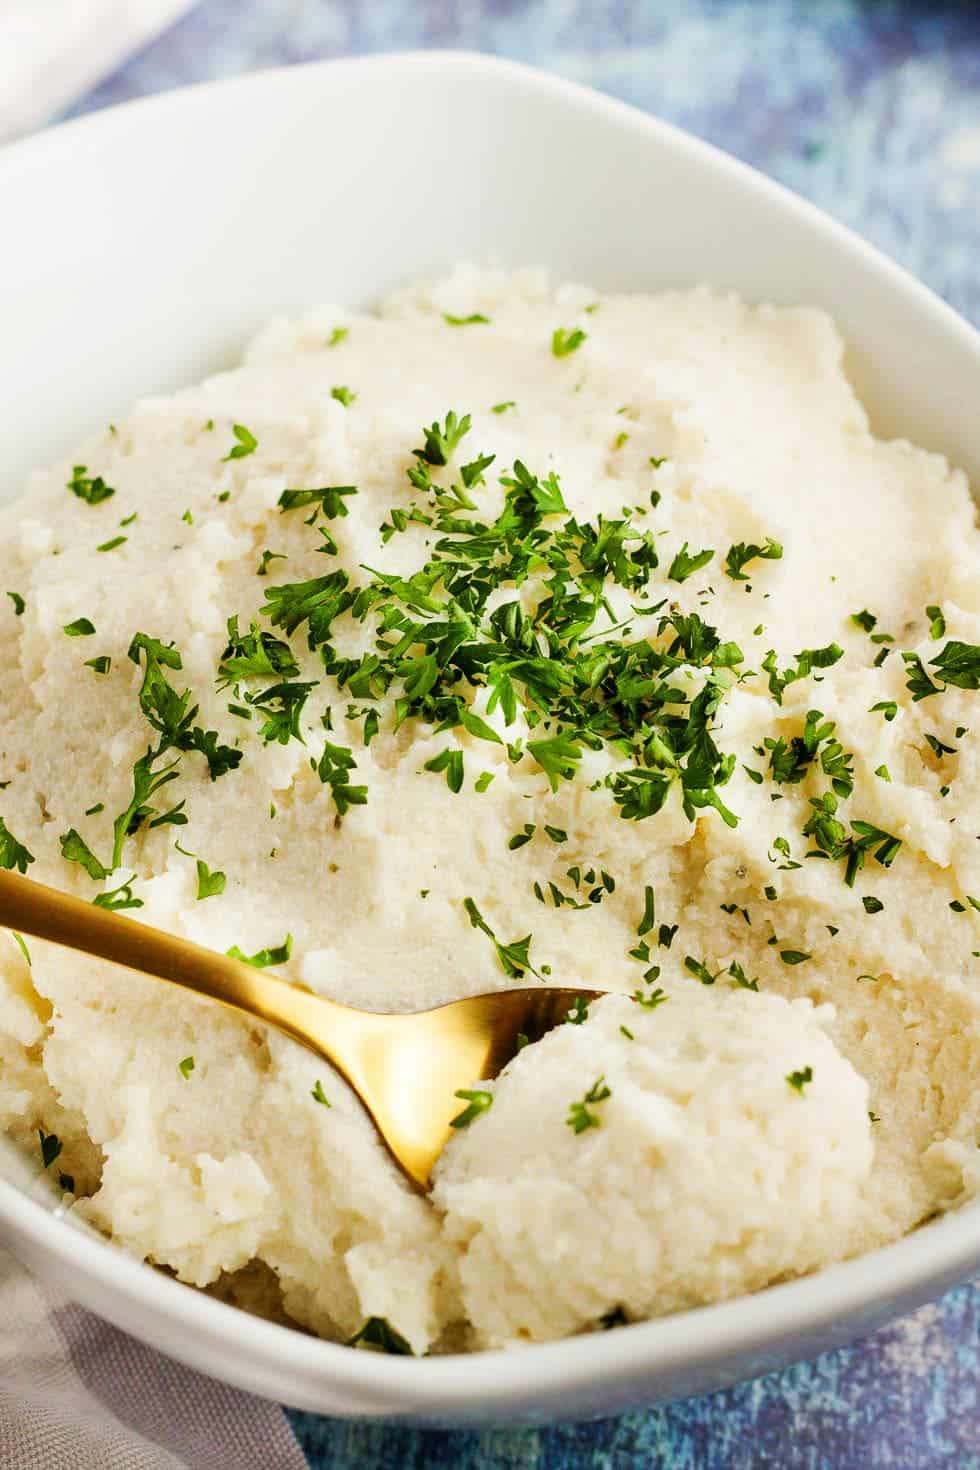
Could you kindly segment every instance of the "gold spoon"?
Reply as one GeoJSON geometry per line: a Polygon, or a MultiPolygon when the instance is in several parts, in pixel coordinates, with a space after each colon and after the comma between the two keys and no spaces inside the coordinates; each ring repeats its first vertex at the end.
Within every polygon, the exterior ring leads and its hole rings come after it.
{"type": "Polygon", "coordinates": [[[527,1040],[534,1041],[565,1019],[577,996],[590,1001],[599,993],[551,987],[518,988],[466,998],[426,1011],[388,1015],[353,1009],[244,963],[7,871],[0,871],[0,925],[131,969],[183,987],[271,1025],[324,1058],[345,1077],[360,1098],[394,1158],[413,1182],[425,1190],[435,1162],[451,1133],[451,1119],[462,1110],[456,1092],[496,1076],[527,1040]]]}

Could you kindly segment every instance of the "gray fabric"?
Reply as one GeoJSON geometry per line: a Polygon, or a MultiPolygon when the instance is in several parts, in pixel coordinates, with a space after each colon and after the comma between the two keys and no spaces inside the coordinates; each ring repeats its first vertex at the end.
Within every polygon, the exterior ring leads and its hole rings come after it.
{"type": "Polygon", "coordinates": [[[5,1470],[307,1470],[307,1462],[280,1407],[233,1389],[175,1363],[40,1285],[7,1253],[0,1250],[0,1465],[5,1470]]]}

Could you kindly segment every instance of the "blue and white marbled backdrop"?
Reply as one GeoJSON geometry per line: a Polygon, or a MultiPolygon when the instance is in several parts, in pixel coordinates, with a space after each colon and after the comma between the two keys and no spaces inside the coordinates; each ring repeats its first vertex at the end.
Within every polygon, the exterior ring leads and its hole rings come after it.
{"type": "MultiPolygon", "coordinates": [[[[541,65],[663,115],[745,158],[852,225],[934,287],[971,320],[980,324],[980,0],[204,0],[185,20],[78,104],[74,113],[184,83],[276,64],[369,51],[443,46],[487,50],[541,65]]],[[[436,1432],[291,1416],[314,1470],[727,1470],[980,1470],[980,1289],[966,1287],[856,1346],[726,1393],[589,1425],[538,1431],[436,1432]]]]}

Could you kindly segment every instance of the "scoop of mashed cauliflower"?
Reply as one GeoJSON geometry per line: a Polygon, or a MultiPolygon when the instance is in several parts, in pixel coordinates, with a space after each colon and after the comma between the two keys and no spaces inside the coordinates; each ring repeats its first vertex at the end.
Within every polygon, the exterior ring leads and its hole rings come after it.
{"type": "Polygon", "coordinates": [[[849,1234],[861,1214],[861,1194],[873,1157],[867,1086],[825,1033],[831,1009],[735,989],[716,994],[692,980],[682,981],[653,1009],[613,996],[594,1004],[587,1024],[564,1026],[518,1055],[493,1087],[493,1105],[450,1143],[438,1165],[434,1194],[451,1240],[459,1247],[463,1302],[481,1346],[498,1347],[561,1337],[598,1325],[611,1314],[637,1320],[755,1290],[775,1279],[807,1271],[824,1259],[827,1239],[849,1234]]]}

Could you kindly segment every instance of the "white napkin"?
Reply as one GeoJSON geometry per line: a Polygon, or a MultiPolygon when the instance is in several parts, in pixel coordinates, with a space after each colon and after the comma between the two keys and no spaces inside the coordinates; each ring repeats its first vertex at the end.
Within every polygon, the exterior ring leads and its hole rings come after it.
{"type": "Polygon", "coordinates": [[[192,6],[197,0],[0,0],[0,142],[36,127],[77,98],[120,65],[125,58],[146,44],[192,6]]]}
{"type": "Polygon", "coordinates": [[[5,1470],[199,1470],[308,1470],[308,1465],[281,1407],[241,1392],[171,1361],[43,1286],[0,1249],[0,1465],[5,1470]]]}

